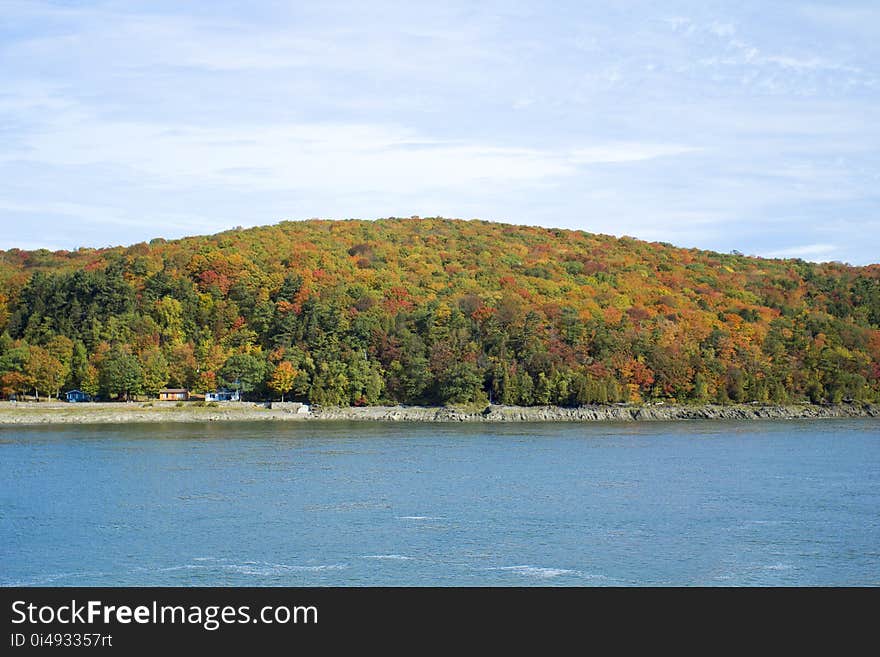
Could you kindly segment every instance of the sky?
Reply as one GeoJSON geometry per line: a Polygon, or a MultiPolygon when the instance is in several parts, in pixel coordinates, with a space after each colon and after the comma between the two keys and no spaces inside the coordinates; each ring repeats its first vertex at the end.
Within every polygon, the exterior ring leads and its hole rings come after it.
{"type": "Polygon", "coordinates": [[[318,217],[330,219],[437,216],[570,228],[730,252],[865,264],[880,261],[880,2],[703,1],[445,2],[105,1],[0,0],[0,249],[101,247],[318,217]]]}

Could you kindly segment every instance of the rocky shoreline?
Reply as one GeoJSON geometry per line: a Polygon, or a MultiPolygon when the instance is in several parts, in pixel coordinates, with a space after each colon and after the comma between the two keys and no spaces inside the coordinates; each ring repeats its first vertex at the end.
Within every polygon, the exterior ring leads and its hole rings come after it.
{"type": "Polygon", "coordinates": [[[529,407],[491,406],[481,411],[464,411],[453,408],[397,407],[341,408],[316,409],[309,415],[317,419],[394,421],[455,422],[550,422],[657,421],[722,419],[732,420],[807,419],[858,417],[880,418],[880,404],[797,405],[785,406],[740,404],[734,405],[637,405],[585,406],[572,408],[556,407],[529,407]]]}
{"type": "Polygon", "coordinates": [[[55,402],[33,403],[0,402],[0,425],[164,423],[168,422],[283,421],[464,422],[618,422],[696,420],[782,420],[862,417],[880,419],[880,404],[848,403],[825,405],[800,404],[783,406],[750,404],[714,405],[629,405],[587,406],[572,408],[491,406],[484,409],[462,409],[450,407],[428,407],[400,406],[302,409],[297,405],[284,404],[224,403],[212,407],[166,403],[109,403],[67,404],[55,402]]]}

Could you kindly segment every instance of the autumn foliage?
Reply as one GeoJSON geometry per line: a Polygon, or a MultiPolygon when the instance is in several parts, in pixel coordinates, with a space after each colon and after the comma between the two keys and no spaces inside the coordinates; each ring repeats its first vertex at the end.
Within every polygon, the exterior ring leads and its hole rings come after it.
{"type": "Polygon", "coordinates": [[[109,249],[60,252],[10,250],[0,254],[0,393],[53,395],[73,387],[112,399],[152,393],[164,385],[202,391],[232,384],[252,397],[289,396],[319,404],[438,403],[576,404],[650,400],[762,402],[880,400],[880,268],[744,257],[587,233],[473,221],[413,218],[372,221],[308,221],[109,249]]]}

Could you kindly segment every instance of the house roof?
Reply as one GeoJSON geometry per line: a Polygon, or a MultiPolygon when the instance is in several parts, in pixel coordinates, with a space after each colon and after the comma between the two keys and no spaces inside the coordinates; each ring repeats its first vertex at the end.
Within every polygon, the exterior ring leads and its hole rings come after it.
{"type": "Polygon", "coordinates": [[[186,389],[162,389],[158,392],[163,393],[187,393],[190,391],[186,389]]]}

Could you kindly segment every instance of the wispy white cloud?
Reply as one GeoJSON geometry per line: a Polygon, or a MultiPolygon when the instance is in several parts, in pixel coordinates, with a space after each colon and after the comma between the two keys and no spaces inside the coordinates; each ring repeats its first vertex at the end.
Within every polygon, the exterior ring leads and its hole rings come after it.
{"type": "Polygon", "coordinates": [[[734,24],[714,21],[697,22],[686,18],[679,18],[667,21],[673,31],[682,35],[702,54],[694,59],[696,65],[709,70],[722,71],[741,86],[757,88],[778,93],[815,94],[817,81],[808,77],[823,74],[847,74],[845,78],[825,78],[819,86],[873,87],[878,79],[862,67],[849,62],[836,59],[814,45],[807,47],[800,44],[788,51],[782,50],[777,42],[766,45],[759,45],[734,24]]]}
{"type": "Polygon", "coordinates": [[[785,258],[803,258],[816,260],[820,260],[824,257],[836,253],[839,249],[838,245],[820,243],[797,246],[773,250],[766,254],[770,257],[785,258]]]}
{"type": "Polygon", "coordinates": [[[643,161],[698,152],[703,149],[699,147],[675,144],[629,143],[621,142],[574,149],[571,153],[570,160],[578,164],[595,164],[633,162],[643,161]]]}
{"type": "Polygon", "coordinates": [[[433,144],[409,130],[376,125],[324,124],[289,124],[270,126],[230,126],[219,128],[76,119],[57,121],[32,134],[23,147],[0,154],[0,162],[29,161],[55,166],[72,167],[106,165],[123,168],[137,175],[145,175],[144,184],[177,186],[213,184],[244,186],[252,189],[283,188],[322,189],[381,189],[391,192],[403,186],[410,188],[536,180],[571,173],[573,168],[565,159],[541,150],[454,142],[433,144]]]}
{"type": "MultiPolygon", "coordinates": [[[[699,148],[687,145],[631,142],[606,142],[554,149],[515,147],[464,140],[436,139],[407,128],[391,125],[312,122],[265,125],[232,124],[213,127],[175,123],[152,123],[102,119],[82,106],[54,104],[50,95],[44,102],[54,110],[16,145],[0,151],[0,163],[26,162],[57,167],[105,166],[140,176],[144,186],[181,187],[196,185],[242,186],[252,190],[290,189],[394,192],[402,187],[408,190],[514,184],[576,174],[578,166],[637,162],[698,152],[699,148]]],[[[21,106],[44,103],[42,94],[37,99],[11,104],[21,106]]]]}
{"type": "Polygon", "coordinates": [[[678,2],[674,13],[645,0],[629,5],[583,3],[549,8],[541,3],[411,3],[297,2],[207,3],[5,0],[0,59],[0,243],[121,243],[291,218],[441,214],[575,227],[719,249],[769,254],[813,244],[835,244],[838,251],[814,254],[865,263],[880,253],[880,231],[866,229],[878,215],[880,76],[876,7],[848,1],[823,6],[792,2],[771,11],[756,0],[725,6],[678,2]]]}

